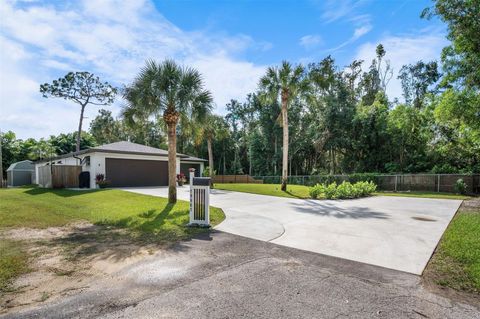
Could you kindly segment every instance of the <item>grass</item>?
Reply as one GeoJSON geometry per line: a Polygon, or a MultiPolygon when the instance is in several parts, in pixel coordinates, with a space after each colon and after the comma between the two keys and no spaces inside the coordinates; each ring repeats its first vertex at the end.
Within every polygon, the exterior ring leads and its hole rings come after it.
{"type": "MultiPolygon", "coordinates": [[[[298,185],[287,185],[287,192],[282,192],[279,184],[238,184],[230,183],[226,184],[216,183],[214,187],[218,189],[257,194],[281,197],[306,199],[310,198],[308,186],[298,185]]],[[[373,195],[386,196],[415,197],[426,198],[451,199],[466,199],[470,198],[469,196],[446,193],[422,192],[377,192],[373,195]]]]}
{"type": "MultiPolygon", "coordinates": [[[[168,199],[131,193],[119,190],[94,190],[88,191],[56,190],[28,187],[11,189],[0,189],[0,229],[25,227],[32,228],[42,228],[63,226],[76,221],[85,220],[98,225],[113,226],[128,230],[136,237],[159,243],[171,243],[190,238],[195,235],[207,231],[206,229],[185,227],[189,220],[189,202],[179,201],[174,205],[168,203],[168,199]]],[[[28,264],[29,258],[23,243],[19,241],[0,239],[0,293],[11,291],[12,282],[18,276],[29,271],[28,264]]],[[[112,242],[117,240],[115,233],[99,231],[94,234],[85,234],[86,240],[93,241],[102,240],[112,242]]],[[[225,217],[222,210],[212,207],[210,216],[211,224],[215,225],[221,222],[225,217]]],[[[75,238],[65,239],[65,243],[70,243],[72,247],[81,248],[81,237],[77,234],[75,238]]],[[[43,301],[50,296],[43,294],[39,300],[43,301]]],[[[86,247],[80,252],[84,255],[86,247]]]]}
{"type": "MultiPolygon", "coordinates": [[[[148,233],[161,234],[168,233],[175,240],[187,237],[196,231],[195,229],[184,227],[189,218],[189,202],[179,201],[174,205],[168,203],[168,199],[132,193],[120,190],[103,190],[77,191],[61,189],[57,190],[27,187],[29,188],[4,189],[0,191],[0,228],[14,228],[19,227],[42,228],[62,226],[75,221],[84,220],[101,225],[110,225],[148,233]]],[[[224,215],[221,209],[211,207],[210,217],[212,225],[216,225],[224,219],[224,215]]]]}
{"type": "Polygon", "coordinates": [[[438,192],[423,192],[415,191],[413,192],[376,192],[375,195],[385,196],[404,197],[430,198],[435,199],[452,199],[465,200],[471,198],[470,196],[465,195],[448,193],[438,192]]]}
{"type": "Polygon", "coordinates": [[[432,278],[437,284],[459,290],[480,294],[480,200],[475,200],[477,205],[469,208],[466,201],[457,213],[444,234],[441,241],[426,270],[426,276],[432,278]]]}
{"type": "Polygon", "coordinates": [[[231,183],[225,184],[215,183],[215,188],[218,189],[257,194],[273,196],[281,197],[294,198],[310,198],[309,192],[309,188],[307,186],[297,185],[287,185],[287,191],[283,192],[281,189],[281,185],[275,184],[235,184],[231,183]]]}
{"type": "Polygon", "coordinates": [[[0,294],[12,290],[12,283],[15,278],[20,275],[28,271],[28,257],[24,247],[23,243],[17,241],[5,240],[1,239],[0,242],[0,294]]]}

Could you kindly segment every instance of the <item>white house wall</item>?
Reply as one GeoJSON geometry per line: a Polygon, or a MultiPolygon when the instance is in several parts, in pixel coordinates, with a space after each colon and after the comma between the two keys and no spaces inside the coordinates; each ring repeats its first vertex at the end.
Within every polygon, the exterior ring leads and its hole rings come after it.
{"type": "MultiPolygon", "coordinates": [[[[105,168],[106,158],[129,159],[145,160],[164,161],[168,161],[168,157],[164,156],[141,155],[133,154],[117,153],[96,152],[88,153],[77,156],[82,159],[87,156],[90,156],[90,165],[82,164],[82,171],[90,171],[90,184],[91,188],[95,188],[95,179],[97,174],[106,174],[105,168]]],[[[66,158],[58,159],[54,161],[55,165],[78,165],[79,160],[71,156],[66,158]]],[[[186,161],[182,161],[181,158],[177,157],[176,164],[176,174],[180,174],[180,164],[185,163],[200,164],[200,174],[202,174],[204,169],[204,162],[186,161]]],[[[35,164],[35,183],[38,183],[37,179],[39,167],[47,165],[47,162],[35,164]]],[[[108,179],[108,175],[104,177],[108,179]]]]}

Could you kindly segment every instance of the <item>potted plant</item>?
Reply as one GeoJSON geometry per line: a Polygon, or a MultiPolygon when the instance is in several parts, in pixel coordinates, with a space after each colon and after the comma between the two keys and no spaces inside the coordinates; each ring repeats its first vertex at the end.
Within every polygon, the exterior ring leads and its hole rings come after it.
{"type": "Polygon", "coordinates": [[[109,186],[110,185],[110,181],[106,180],[104,174],[97,174],[96,177],[96,185],[100,188],[105,188],[109,186]]]}
{"type": "Polygon", "coordinates": [[[176,180],[177,179],[178,186],[183,186],[186,181],[187,181],[185,175],[182,173],[178,174],[177,174],[176,180]]]}

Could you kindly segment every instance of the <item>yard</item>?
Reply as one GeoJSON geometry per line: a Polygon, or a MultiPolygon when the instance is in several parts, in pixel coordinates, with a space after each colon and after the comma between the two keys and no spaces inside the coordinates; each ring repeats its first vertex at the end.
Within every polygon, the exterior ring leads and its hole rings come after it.
{"type": "MultiPolygon", "coordinates": [[[[11,284],[14,278],[28,270],[28,238],[18,241],[11,240],[4,234],[18,230],[27,234],[29,229],[48,229],[65,227],[72,224],[84,222],[91,223],[96,227],[94,234],[90,233],[88,238],[79,236],[75,237],[75,241],[62,241],[62,245],[73,249],[79,246],[82,240],[97,241],[103,240],[110,241],[120,240],[119,233],[104,230],[123,230],[122,234],[134,239],[138,239],[163,245],[188,239],[197,234],[208,230],[184,227],[188,220],[189,204],[183,200],[174,205],[168,204],[167,199],[131,193],[118,190],[102,190],[80,191],[61,189],[55,190],[30,187],[0,190],[0,238],[0,293],[11,290],[11,284]]],[[[211,225],[219,224],[225,217],[221,209],[211,208],[211,225]]]]}
{"type": "MultiPolygon", "coordinates": [[[[281,191],[280,184],[238,184],[230,183],[226,184],[216,183],[214,188],[225,190],[273,196],[293,198],[299,198],[303,199],[310,198],[308,186],[298,185],[288,185],[286,192],[281,191]]],[[[466,199],[471,198],[468,196],[448,193],[426,192],[378,192],[374,195],[391,196],[427,198],[454,199],[466,199]]]]}
{"type": "Polygon", "coordinates": [[[425,277],[439,285],[459,290],[480,294],[480,199],[473,199],[464,202],[444,234],[442,239],[425,272],[425,277]]]}

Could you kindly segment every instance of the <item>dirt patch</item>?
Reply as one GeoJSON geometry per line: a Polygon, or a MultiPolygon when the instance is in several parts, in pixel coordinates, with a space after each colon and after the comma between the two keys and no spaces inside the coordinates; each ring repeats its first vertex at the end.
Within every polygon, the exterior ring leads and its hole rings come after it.
{"type": "Polygon", "coordinates": [[[478,211],[480,208],[480,197],[476,198],[464,201],[461,208],[465,211],[478,211]]]}
{"type": "Polygon", "coordinates": [[[32,256],[29,267],[32,271],[18,278],[15,282],[13,291],[0,295],[0,314],[18,310],[77,293],[103,282],[108,285],[108,281],[115,281],[109,275],[123,268],[133,264],[159,250],[161,246],[133,236],[125,231],[82,222],[64,227],[59,227],[43,229],[34,229],[24,228],[7,230],[0,233],[0,238],[21,241],[26,244],[28,254],[32,256]]]}

